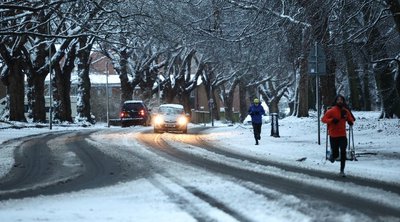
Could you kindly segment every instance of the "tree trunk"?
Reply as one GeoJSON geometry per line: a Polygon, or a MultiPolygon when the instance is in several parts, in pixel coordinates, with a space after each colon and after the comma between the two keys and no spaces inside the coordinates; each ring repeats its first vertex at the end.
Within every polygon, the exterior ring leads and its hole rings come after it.
{"type": "Polygon", "coordinates": [[[74,67],[74,61],[76,57],[75,52],[75,47],[72,47],[71,51],[68,54],[66,58],[65,63],[62,70],[58,62],[54,67],[55,76],[54,81],[55,79],[55,86],[53,91],[53,95],[55,104],[54,109],[54,120],[61,122],[73,122],[71,108],[72,110],[71,103],[71,74],[74,67]]]}
{"type": "Polygon", "coordinates": [[[44,81],[44,77],[37,73],[31,73],[34,74],[30,77],[33,79],[33,97],[32,106],[33,122],[42,122],[42,123],[46,122],[46,110],[45,103],[44,90],[45,86],[44,81]]]}
{"type": "MultiPolygon", "coordinates": [[[[227,121],[235,122],[233,121],[235,121],[233,113],[233,103],[235,90],[239,82],[237,78],[236,77],[230,88],[228,92],[228,93],[223,92],[224,97],[225,113],[225,117],[227,121]]],[[[225,90],[225,88],[222,89],[225,90]]]]}
{"type": "Polygon", "coordinates": [[[292,100],[288,102],[289,110],[288,116],[292,116],[294,114],[295,110],[294,105],[295,107],[294,101],[292,100]]]}
{"type": "Polygon", "coordinates": [[[248,114],[248,104],[247,102],[248,100],[246,96],[246,88],[243,82],[241,81],[240,80],[239,87],[239,94],[240,112],[240,122],[243,123],[248,114]]]}
{"type": "Polygon", "coordinates": [[[215,92],[214,87],[211,93],[213,94],[211,95],[213,100],[212,107],[211,107],[213,111],[212,114],[213,112],[213,118],[217,120],[220,120],[219,105],[218,107],[217,98],[215,95],[215,92]]]}
{"type": "Polygon", "coordinates": [[[230,95],[225,95],[227,96],[224,96],[224,101],[225,109],[224,107],[225,114],[225,118],[227,121],[234,122],[233,107],[233,97],[228,96],[230,95]]]}
{"type": "MultiPolygon", "coordinates": [[[[371,111],[372,109],[371,98],[369,82],[369,73],[367,68],[364,69],[363,87],[364,110],[367,111],[371,111]]],[[[365,66],[367,66],[366,64],[365,66]]]]}
{"type": "Polygon", "coordinates": [[[128,78],[128,60],[129,56],[127,52],[125,50],[120,52],[120,58],[119,65],[120,67],[119,72],[119,76],[121,84],[121,106],[126,100],[130,100],[132,99],[133,91],[133,87],[128,78]]]}
{"type": "Polygon", "coordinates": [[[184,107],[185,113],[187,113],[191,114],[190,103],[190,92],[188,93],[182,93],[181,100],[181,102],[184,107]]]}
{"type": "Polygon", "coordinates": [[[10,99],[9,101],[10,107],[10,112],[9,121],[18,121],[25,122],[27,121],[25,116],[24,107],[24,99],[25,95],[24,88],[24,73],[22,69],[21,69],[23,61],[19,58],[14,58],[9,66],[9,73],[8,78],[9,84],[7,87],[8,94],[10,99]]]}
{"type": "Polygon", "coordinates": [[[377,79],[378,87],[381,93],[383,105],[383,111],[381,117],[384,118],[392,118],[395,116],[400,117],[400,98],[396,88],[394,84],[393,77],[393,73],[391,69],[386,62],[378,62],[374,70],[377,79]]]}
{"type": "MultiPolygon", "coordinates": [[[[381,96],[383,108],[381,118],[392,118],[395,116],[400,117],[400,96],[395,84],[394,78],[394,74],[392,69],[387,61],[380,61],[375,63],[374,70],[375,76],[378,88],[381,96]]],[[[376,60],[388,57],[386,53],[383,39],[384,39],[377,28],[372,28],[369,42],[371,45],[371,53],[374,59],[376,60]]]]}
{"type": "Polygon", "coordinates": [[[316,82],[316,77],[310,77],[309,75],[308,80],[309,80],[308,83],[308,110],[313,110],[315,111],[317,107],[317,103],[316,82]]]}
{"type": "Polygon", "coordinates": [[[393,19],[395,23],[396,27],[397,30],[400,35],[400,1],[398,0],[386,0],[387,5],[388,3],[389,9],[393,15],[393,19]]]}
{"type": "Polygon", "coordinates": [[[308,83],[307,62],[306,58],[301,58],[300,65],[300,75],[299,86],[298,93],[299,91],[298,100],[297,117],[307,117],[309,116],[308,111],[308,92],[309,88],[308,83]]]}
{"type": "Polygon", "coordinates": [[[77,112],[77,122],[84,122],[86,121],[93,124],[94,120],[91,115],[90,98],[90,91],[91,85],[89,76],[90,66],[90,59],[91,45],[87,45],[86,42],[87,38],[81,38],[79,41],[80,46],[80,50],[77,56],[78,60],[77,69],[77,74],[79,79],[78,84],[77,112]]]}
{"type": "Polygon", "coordinates": [[[356,66],[353,57],[352,53],[350,50],[349,45],[345,44],[343,49],[344,51],[344,55],[346,63],[347,72],[349,85],[350,93],[350,97],[349,101],[348,101],[351,106],[352,109],[360,111],[362,106],[360,99],[361,93],[361,81],[356,70],[356,66]]]}
{"type": "Polygon", "coordinates": [[[214,88],[211,84],[212,84],[211,81],[209,81],[205,84],[205,88],[207,97],[208,105],[208,109],[210,113],[210,119],[219,119],[219,114],[217,111],[217,106],[214,88]],[[211,104],[211,99],[214,102],[212,103],[211,104]]]}
{"type": "Polygon", "coordinates": [[[4,116],[5,119],[11,121],[19,121],[26,122],[25,112],[24,105],[25,90],[24,77],[24,69],[23,71],[24,64],[23,57],[18,49],[25,41],[21,39],[19,46],[15,46],[13,52],[9,52],[4,43],[0,44],[0,53],[3,60],[7,65],[7,70],[3,71],[6,73],[2,78],[2,82],[6,85],[8,97],[8,108],[9,113],[4,116]]]}
{"type": "Polygon", "coordinates": [[[53,88],[52,86],[53,103],[53,111],[54,115],[53,120],[56,122],[73,122],[72,114],[71,109],[71,73],[75,66],[77,39],[75,39],[71,45],[72,39],[66,39],[61,45],[57,52],[53,44],[51,51],[56,53],[51,56],[52,62],[51,60],[52,68],[54,71],[54,77],[51,81],[53,88]],[[63,58],[65,59],[62,68],[60,62],[63,58]]]}
{"type": "Polygon", "coordinates": [[[275,113],[279,114],[279,101],[281,100],[277,99],[274,99],[270,101],[269,104],[269,109],[270,113],[275,113]]]}
{"type": "Polygon", "coordinates": [[[27,74],[27,78],[28,86],[26,94],[27,99],[28,107],[29,118],[33,118],[33,122],[46,122],[46,107],[44,93],[45,85],[44,81],[47,73],[47,70],[41,67],[45,67],[46,58],[48,54],[44,45],[40,45],[42,46],[37,47],[35,51],[36,56],[31,58],[30,53],[25,49],[22,50],[27,60],[25,64],[27,74]]]}
{"type": "Polygon", "coordinates": [[[397,66],[397,75],[394,76],[397,76],[395,80],[396,84],[396,88],[399,94],[400,94],[400,61],[398,61],[397,66]]]}
{"type": "Polygon", "coordinates": [[[321,76],[320,81],[320,86],[321,104],[325,107],[331,106],[331,105],[333,101],[336,96],[336,88],[335,84],[336,68],[337,66],[335,56],[332,49],[325,45],[324,50],[325,48],[326,60],[326,74],[321,76]]]}
{"type": "Polygon", "coordinates": [[[397,65],[394,72],[395,83],[395,87],[396,87],[398,93],[400,94],[400,59],[397,59],[396,62],[397,64],[395,65],[397,65]]]}

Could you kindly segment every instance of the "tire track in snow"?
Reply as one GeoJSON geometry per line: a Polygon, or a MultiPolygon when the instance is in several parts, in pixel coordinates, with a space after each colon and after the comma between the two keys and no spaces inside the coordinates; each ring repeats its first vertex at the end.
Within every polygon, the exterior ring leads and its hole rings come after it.
{"type": "MultiPolygon", "coordinates": [[[[182,181],[175,177],[165,172],[158,172],[162,175],[168,179],[168,181],[172,181],[175,185],[213,207],[224,213],[228,216],[238,221],[248,222],[253,221],[226,205],[222,202],[216,199],[192,186],[186,184],[182,181]]],[[[202,208],[196,207],[194,203],[186,198],[182,194],[177,192],[178,188],[171,189],[166,186],[167,182],[161,182],[155,179],[151,179],[150,181],[184,210],[190,214],[194,218],[199,221],[216,221],[204,212],[202,212],[202,208]]],[[[136,138],[143,144],[144,144],[157,154],[167,158],[167,159],[171,159],[171,155],[166,154],[172,150],[169,146],[161,137],[162,134],[155,134],[155,136],[150,134],[141,134],[136,138]]],[[[173,156],[175,162],[181,162],[181,158],[174,158],[173,156]]]]}
{"type": "Polygon", "coordinates": [[[15,149],[15,155],[17,166],[12,169],[6,176],[0,179],[0,200],[11,199],[15,199],[40,195],[45,195],[56,194],[111,185],[115,184],[121,181],[126,181],[137,178],[142,173],[135,171],[137,166],[128,164],[120,160],[105,154],[96,147],[90,144],[86,139],[92,133],[97,131],[90,130],[82,132],[60,132],[39,136],[30,137],[20,146],[15,149]],[[59,153],[72,154],[80,164],[75,164],[63,167],[59,153]],[[47,144],[53,144],[60,144],[57,152],[47,144]],[[66,169],[71,167],[75,167],[76,171],[66,169]]]}
{"type": "MultiPolygon", "coordinates": [[[[330,189],[317,185],[303,182],[279,175],[267,174],[263,172],[257,172],[230,165],[213,160],[208,159],[205,157],[181,150],[168,143],[167,141],[161,141],[161,135],[157,136],[156,140],[158,144],[156,148],[166,153],[163,155],[171,156],[192,165],[196,165],[205,169],[231,176],[243,181],[247,181],[285,193],[293,195],[311,202],[319,201],[331,203],[327,206],[343,211],[344,207],[346,212],[351,212],[355,214],[361,213],[367,215],[371,218],[378,219],[382,217],[387,219],[400,217],[400,209],[392,205],[382,204],[376,202],[359,196],[349,196],[348,194],[335,190],[330,189]]],[[[221,152],[231,158],[248,161],[246,156],[234,154],[221,150],[217,147],[211,145],[212,152],[221,152]]],[[[326,176],[326,173],[316,172],[318,174],[326,176]]],[[[257,162],[256,164],[260,165],[260,160],[253,159],[257,162]]],[[[199,143],[204,145],[203,147],[209,144],[199,143]]],[[[186,135],[192,138],[193,135],[186,135]]],[[[141,141],[146,143],[146,139],[141,141]]],[[[300,173],[303,174],[302,168],[300,173]]],[[[142,134],[139,139],[145,134],[142,134]]]]}
{"type": "Polygon", "coordinates": [[[336,180],[346,182],[350,182],[357,185],[379,189],[391,192],[400,195],[400,185],[398,184],[388,183],[383,181],[373,180],[366,178],[359,177],[355,176],[351,176],[346,178],[339,177],[334,173],[319,171],[311,169],[304,168],[269,160],[261,159],[237,153],[234,153],[225,148],[221,146],[217,146],[201,138],[205,135],[198,135],[195,140],[191,139],[185,140],[181,137],[180,141],[189,144],[206,150],[218,154],[228,157],[266,166],[270,166],[285,170],[286,171],[304,174],[314,177],[325,179],[336,180]]]}

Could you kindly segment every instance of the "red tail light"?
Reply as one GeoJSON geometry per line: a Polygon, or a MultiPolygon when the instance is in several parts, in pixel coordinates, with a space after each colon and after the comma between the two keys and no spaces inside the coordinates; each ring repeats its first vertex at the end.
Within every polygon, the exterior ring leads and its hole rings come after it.
{"type": "Polygon", "coordinates": [[[121,112],[120,115],[121,118],[127,117],[128,115],[128,113],[126,112],[121,112]]]}
{"type": "Polygon", "coordinates": [[[139,113],[141,116],[145,116],[145,114],[144,110],[140,110],[139,113]]]}

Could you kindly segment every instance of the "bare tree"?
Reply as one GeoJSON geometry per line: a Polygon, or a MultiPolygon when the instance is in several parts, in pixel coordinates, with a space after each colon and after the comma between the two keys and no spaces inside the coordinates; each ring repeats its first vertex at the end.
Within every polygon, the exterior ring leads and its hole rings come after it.
{"type": "MultiPolygon", "coordinates": [[[[322,44],[327,57],[326,65],[327,75],[321,78],[323,104],[328,105],[337,92],[348,94],[353,108],[368,107],[374,97],[370,88],[377,88],[382,102],[382,116],[390,117],[399,116],[399,48],[398,13],[399,9],[397,1],[339,1],[335,0],[323,1],[285,0],[277,1],[207,0],[203,1],[185,0],[169,1],[155,0],[127,2],[111,1],[24,1],[18,4],[12,1],[0,3],[0,38],[1,80],[7,85],[10,108],[7,118],[11,120],[25,121],[24,110],[24,75],[28,77],[27,93],[33,121],[45,122],[44,81],[52,67],[56,75],[50,80],[54,87],[55,109],[55,119],[59,121],[71,121],[68,97],[72,71],[76,68],[79,78],[78,120],[93,122],[90,107],[90,80],[89,75],[90,53],[100,47],[111,60],[121,80],[122,101],[132,98],[133,88],[141,88],[145,101],[161,88],[165,100],[179,99],[189,109],[189,94],[197,85],[197,79],[202,78],[203,83],[211,90],[207,90],[209,99],[215,99],[217,91],[227,107],[231,106],[232,93],[237,87],[240,93],[241,115],[245,116],[250,98],[262,94],[271,106],[279,102],[283,95],[288,96],[295,115],[299,117],[308,116],[308,108],[315,106],[311,91],[307,57],[314,42],[322,44]],[[376,77],[374,82],[369,77],[372,73],[376,77]],[[280,81],[286,78],[292,81],[280,81]]],[[[219,110],[213,106],[214,112],[219,110]]]]}

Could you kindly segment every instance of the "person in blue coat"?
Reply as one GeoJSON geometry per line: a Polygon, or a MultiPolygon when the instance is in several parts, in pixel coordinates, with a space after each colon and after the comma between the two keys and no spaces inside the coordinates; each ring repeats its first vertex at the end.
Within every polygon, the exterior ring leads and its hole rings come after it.
{"type": "Polygon", "coordinates": [[[258,142],[261,138],[260,133],[261,135],[262,118],[265,114],[265,111],[261,104],[259,99],[257,98],[255,98],[252,105],[250,107],[248,111],[248,113],[251,117],[254,135],[255,141],[256,141],[255,145],[259,145],[259,142],[258,142]]]}

